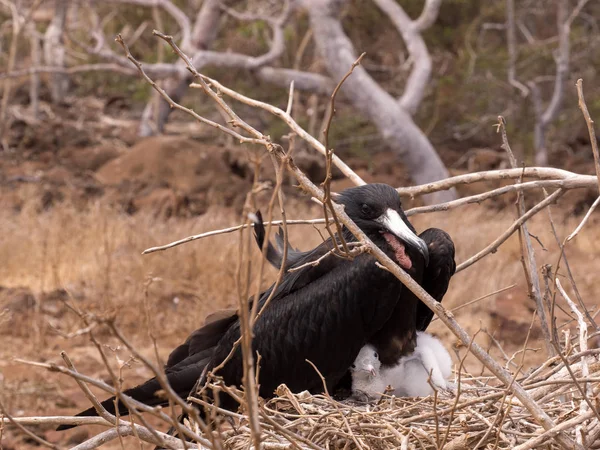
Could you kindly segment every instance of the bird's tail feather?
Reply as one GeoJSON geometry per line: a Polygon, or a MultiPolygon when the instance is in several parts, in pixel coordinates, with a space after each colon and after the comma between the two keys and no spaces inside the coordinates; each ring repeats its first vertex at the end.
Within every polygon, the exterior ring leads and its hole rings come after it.
{"type": "MultiPolygon", "coordinates": [[[[195,361],[191,364],[180,368],[176,371],[168,371],[166,375],[168,382],[175,392],[182,398],[186,398],[192,391],[196,383],[201,376],[206,366],[209,362],[211,358],[207,358],[200,361],[195,361]]],[[[124,394],[143,404],[150,406],[154,406],[167,404],[167,400],[163,397],[155,394],[163,388],[155,377],[138,386],[124,391],[124,394]]],[[[115,396],[102,402],[102,406],[111,414],[115,414],[115,396]]],[[[80,417],[89,417],[97,416],[96,410],[92,407],[76,415],[80,417]]],[[[118,402],[119,414],[125,415],[129,412],[127,408],[122,402],[118,402]]],[[[62,425],[56,430],[64,430],[75,427],[74,425],[62,425]]]]}
{"type": "MultiPolygon", "coordinates": [[[[160,384],[156,379],[152,379],[141,385],[123,392],[126,395],[136,400],[149,406],[155,406],[164,403],[164,399],[161,398],[154,395],[157,390],[161,389],[160,384]]],[[[112,397],[100,403],[109,413],[114,415],[116,411],[115,406],[115,401],[116,397],[112,397]]],[[[94,407],[91,407],[77,414],[76,417],[93,417],[98,415],[94,407]]],[[[127,407],[120,401],[118,403],[118,409],[119,415],[126,415],[130,412],[127,407]]],[[[57,431],[67,430],[76,426],[77,425],[60,425],[57,429],[57,431]]]]}

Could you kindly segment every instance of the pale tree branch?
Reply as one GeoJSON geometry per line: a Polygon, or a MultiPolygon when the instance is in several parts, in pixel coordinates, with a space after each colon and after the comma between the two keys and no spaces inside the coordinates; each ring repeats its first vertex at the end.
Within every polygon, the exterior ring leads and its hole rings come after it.
{"type": "Polygon", "coordinates": [[[0,80],[12,78],[26,77],[42,73],[74,74],[78,73],[98,71],[107,71],[121,73],[127,75],[133,75],[138,72],[129,67],[125,67],[119,64],[111,63],[96,63],[94,64],[86,64],[69,67],[43,66],[33,66],[28,68],[15,70],[8,72],[0,73],[0,80]]]}
{"type": "MultiPolygon", "coordinates": [[[[6,0],[0,0],[0,2],[11,11],[12,19],[12,33],[8,55],[7,68],[7,72],[11,72],[15,67],[17,56],[19,38],[24,28],[29,21],[32,14],[39,6],[43,0],[35,0],[29,9],[23,15],[13,2],[6,0]]],[[[2,95],[0,102],[0,143],[5,149],[7,145],[6,133],[8,129],[8,120],[7,116],[8,106],[10,102],[12,90],[12,79],[5,79],[3,84],[2,95]]]]}
{"type": "Polygon", "coordinates": [[[562,189],[558,189],[549,196],[529,210],[520,217],[502,234],[484,249],[457,266],[456,271],[457,272],[461,271],[470,266],[488,254],[493,252],[516,231],[524,223],[531,217],[546,207],[554,202],[566,192],[562,189]]]}
{"type": "MultiPolygon", "coordinates": [[[[555,277],[555,283],[558,290],[567,303],[572,312],[576,315],[579,331],[579,339],[580,351],[583,353],[587,352],[588,348],[588,328],[583,315],[579,310],[575,304],[570,298],[562,286],[559,279],[555,277]]],[[[589,378],[589,367],[587,358],[584,356],[581,361],[582,373],[583,378],[589,378]]],[[[584,416],[588,409],[588,403],[583,399],[580,403],[579,414],[584,416]]],[[[592,392],[591,387],[588,383],[584,383],[584,395],[589,402],[592,392]]],[[[576,429],[576,436],[577,440],[580,445],[584,444],[580,425],[576,429]]]]}
{"type": "Polygon", "coordinates": [[[566,83],[569,74],[570,60],[570,43],[571,25],[589,0],[580,0],[569,16],[568,14],[569,0],[557,0],[557,15],[558,47],[555,58],[556,67],[554,81],[554,87],[551,98],[545,109],[543,108],[541,94],[536,82],[532,80],[527,83],[531,91],[536,119],[534,130],[535,164],[541,166],[548,166],[548,151],[546,141],[546,128],[558,117],[563,101],[566,83]]]}
{"type": "Polygon", "coordinates": [[[470,184],[478,182],[503,180],[525,178],[535,178],[541,180],[563,180],[565,183],[576,182],[579,187],[584,187],[592,186],[596,181],[596,177],[589,175],[582,175],[561,169],[542,167],[528,167],[521,169],[507,169],[478,172],[455,176],[442,180],[417,186],[404,187],[396,189],[401,196],[408,196],[412,198],[416,196],[447,189],[463,184],[470,184]]]}
{"type": "MultiPolygon", "coordinates": [[[[39,104],[40,82],[40,77],[36,74],[30,77],[30,107],[33,118],[37,121],[39,117],[39,104]]],[[[39,66],[41,62],[41,50],[40,37],[31,26],[29,30],[29,33],[31,52],[31,58],[32,62],[35,66],[39,66]]]]}
{"type": "MultiPolygon", "coordinates": [[[[368,74],[365,68],[358,66],[352,76],[344,85],[342,92],[350,101],[356,109],[366,116],[377,128],[380,134],[391,148],[395,150],[416,183],[424,183],[445,178],[449,175],[439,156],[425,135],[417,126],[408,112],[368,74]]],[[[334,79],[341,79],[358,56],[351,41],[343,29],[339,16],[338,5],[334,0],[305,0],[301,3],[308,12],[316,46],[329,73],[334,79]]],[[[453,190],[425,197],[425,201],[429,203],[452,200],[457,196],[453,190]]]]}
{"type": "Polygon", "coordinates": [[[219,27],[217,25],[221,18],[221,0],[205,0],[197,15],[192,28],[192,43],[195,49],[202,50],[206,50],[211,46],[217,35],[219,27]]]}
{"type": "Polygon", "coordinates": [[[439,11],[441,4],[441,0],[426,0],[425,4],[420,16],[414,21],[414,23],[418,31],[424,31],[429,28],[433,25],[437,19],[439,11]]]}
{"type": "MultiPolygon", "coordinates": [[[[217,81],[199,73],[199,77],[218,89],[221,93],[245,104],[265,110],[284,121],[290,128],[295,133],[320,153],[325,156],[327,152],[325,146],[300,126],[291,116],[291,114],[279,108],[264,102],[249,98],[223,85],[217,81]]],[[[356,185],[360,185],[365,184],[364,180],[359,176],[345,163],[336,155],[332,155],[332,161],[337,168],[356,185]]],[[[192,87],[199,87],[203,88],[201,84],[193,83],[192,87]]]]}
{"type": "Polygon", "coordinates": [[[515,11],[514,0],[506,0],[506,14],[507,18],[506,23],[507,45],[508,49],[508,80],[510,84],[520,90],[522,96],[525,97],[530,93],[527,87],[516,78],[516,70],[515,66],[517,58],[517,51],[515,31],[515,11]]]}
{"type": "Polygon", "coordinates": [[[192,50],[191,44],[192,38],[192,25],[186,13],[169,0],[108,0],[109,2],[116,3],[135,5],[146,7],[160,7],[172,17],[173,17],[179,26],[181,33],[181,40],[180,44],[187,52],[192,50]]]}
{"type": "MultiPolygon", "coordinates": [[[[44,63],[49,66],[64,68],[66,63],[65,59],[66,53],[63,41],[63,37],[66,21],[68,6],[67,0],[57,0],[53,18],[45,32],[43,41],[44,63]]],[[[64,72],[55,72],[50,78],[50,89],[52,101],[56,103],[63,101],[69,87],[69,79],[64,72]]]]}
{"type": "Polygon", "coordinates": [[[558,0],[557,19],[557,23],[559,43],[558,53],[556,59],[556,68],[555,85],[551,99],[540,119],[545,126],[556,118],[564,96],[564,90],[566,78],[569,70],[570,48],[570,24],[567,20],[566,16],[567,12],[568,0],[558,0]]]}
{"type": "Polygon", "coordinates": [[[437,18],[441,0],[427,0],[421,15],[417,20],[413,21],[399,4],[393,0],[373,0],[376,5],[388,16],[403,39],[413,62],[413,66],[402,95],[398,101],[400,106],[412,115],[416,113],[422,101],[431,76],[432,62],[426,45],[420,33],[431,26],[437,18]]]}
{"type": "Polygon", "coordinates": [[[314,92],[323,95],[329,95],[335,87],[335,83],[328,77],[320,74],[291,69],[267,66],[263,66],[254,71],[261,80],[282,87],[288,87],[293,81],[295,88],[303,91],[314,92]]]}
{"type": "Polygon", "coordinates": [[[594,127],[594,122],[591,117],[588,110],[583,93],[583,83],[582,79],[578,79],[577,83],[578,103],[584,117],[588,130],[594,162],[595,170],[598,181],[598,189],[600,193],[600,152],[598,148],[598,143],[594,127]]]}
{"type": "MultiPolygon", "coordinates": [[[[521,249],[521,259],[529,291],[529,297],[535,301],[540,324],[544,338],[548,357],[554,356],[555,352],[551,342],[551,333],[548,323],[546,306],[542,300],[539,278],[536,260],[530,235],[527,224],[524,221],[519,228],[519,237],[521,249]]],[[[517,163],[508,141],[506,130],[506,124],[503,117],[499,116],[498,128],[502,137],[502,147],[508,154],[510,163],[512,168],[517,168],[517,163]]],[[[517,215],[521,217],[525,214],[525,205],[523,191],[518,192],[516,207],[517,209],[517,215]]]]}

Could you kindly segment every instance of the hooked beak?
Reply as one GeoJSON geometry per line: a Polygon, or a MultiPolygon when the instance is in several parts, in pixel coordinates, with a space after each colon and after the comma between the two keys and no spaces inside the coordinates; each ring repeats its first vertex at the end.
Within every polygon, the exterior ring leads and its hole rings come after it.
{"type": "Polygon", "coordinates": [[[369,364],[368,366],[367,364],[366,371],[368,372],[372,375],[370,376],[375,376],[376,374],[376,372],[374,366],[369,364]]]}
{"type": "Polygon", "coordinates": [[[402,219],[397,211],[389,208],[376,220],[378,222],[398,238],[408,245],[410,245],[421,253],[425,260],[425,265],[427,266],[429,262],[429,254],[427,244],[412,231],[402,219]]]}

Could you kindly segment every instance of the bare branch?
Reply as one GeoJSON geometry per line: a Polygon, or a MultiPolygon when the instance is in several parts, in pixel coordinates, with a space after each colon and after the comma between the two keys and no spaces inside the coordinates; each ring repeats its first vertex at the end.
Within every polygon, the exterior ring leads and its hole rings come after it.
{"type": "MultiPolygon", "coordinates": [[[[5,0],[1,1],[11,10],[12,18],[12,33],[8,55],[7,68],[7,72],[13,71],[15,66],[17,55],[19,37],[34,11],[39,7],[43,0],[35,0],[32,5],[26,13],[22,15],[14,4],[5,0]]],[[[5,133],[8,128],[7,112],[12,90],[12,80],[6,78],[3,83],[2,96],[0,103],[0,144],[5,147],[6,138],[5,133]]]]}
{"type": "MultiPolygon", "coordinates": [[[[28,429],[20,422],[16,420],[8,412],[0,400],[0,410],[2,414],[7,419],[3,419],[0,423],[1,426],[4,422],[4,420],[14,425],[33,440],[42,446],[50,448],[54,450],[60,450],[60,447],[53,444],[38,436],[34,433],[28,429]]],[[[0,429],[2,428],[0,425],[0,429]]]]}
{"type": "Polygon", "coordinates": [[[565,421],[547,430],[539,436],[535,436],[524,444],[514,447],[514,450],[530,450],[538,448],[546,441],[557,436],[557,434],[570,429],[576,425],[588,420],[594,416],[593,411],[588,411],[586,414],[577,416],[571,419],[565,421]]]}
{"type": "Polygon", "coordinates": [[[559,46],[556,64],[556,70],[555,85],[552,97],[549,104],[540,119],[545,126],[553,121],[557,115],[564,96],[564,86],[569,69],[570,49],[570,24],[567,20],[566,14],[567,12],[568,0],[558,0],[557,19],[557,26],[559,31],[558,35],[559,39],[559,46]]]}
{"type": "Polygon", "coordinates": [[[433,25],[437,19],[439,11],[441,4],[441,0],[426,0],[423,10],[418,18],[414,22],[415,25],[418,31],[424,31],[433,25]]]}
{"type": "Polygon", "coordinates": [[[399,188],[397,190],[401,196],[407,196],[414,198],[415,196],[452,188],[461,184],[469,184],[477,182],[502,180],[524,178],[536,178],[541,180],[558,179],[556,180],[575,181],[581,183],[580,187],[586,186],[587,187],[595,185],[597,181],[596,177],[588,175],[580,175],[561,169],[541,167],[529,167],[522,169],[510,169],[496,170],[466,174],[448,178],[438,181],[416,186],[399,188]]]}
{"type": "MultiPolygon", "coordinates": [[[[445,211],[466,205],[480,202],[508,193],[540,188],[559,188],[565,190],[595,186],[596,178],[592,176],[582,175],[566,172],[572,174],[564,179],[543,180],[520,183],[499,188],[486,192],[431,206],[417,207],[405,211],[406,215],[410,216],[424,213],[445,211]]],[[[469,179],[464,180],[464,176],[455,177],[431,184],[406,188],[398,188],[400,195],[404,195],[406,189],[426,189],[437,188],[441,183],[454,182],[457,177],[461,180],[452,185],[467,184],[471,182],[512,178],[504,175],[512,175],[510,171],[493,171],[468,174],[469,179]]],[[[169,249],[188,242],[212,236],[234,232],[247,225],[243,224],[227,228],[206,232],[184,238],[165,245],[148,248],[141,253],[146,254],[169,249]]],[[[287,220],[288,225],[308,225],[325,224],[325,219],[313,219],[311,220],[287,220]]],[[[532,168],[527,168],[531,176],[539,175],[544,176],[548,170],[554,175],[554,171],[560,169],[532,168]]],[[[280,225],[283,221],[271,221],[264,224],[280,225]]],[[[517,169],[522,173],[524,169],[517,169]]],[[[253,227],[253,223],[247,226],[253,227]]]]}
{"type": "Polygon", "coordinates": [[[547,126],[556,119],[561,107],[565,89],[565,83],[569,73],[570,57],[570,39],[571,25],[574,19],[580,12],[588,0],[580,0],[578,4],[570,16],[567,16],[567,11],[569,4],[569,0],[557,0],[557,14],[558,48],[556,58],[556,67],[552,97],[545,110],[543,110],[541,96],[539,89],[534,80],[528,83],[531,89],[536,119],[534,131],[535,161],[537,165],[543,166],[548,165],[548,155],[547,146],[545,140],[545,134],[547,126]]]}
{"type": "Polygon", "coordinates": [[[326,228],[330,236],[332,244],[337,252],[345,255],[349,255],[349,250],[342,233],[342,228],[335,213],[332,202],[330,185],[332,178],[332,163],[334,154],[333,150],[329,145],[329,133],[333,117],[335,113],[335,100],[338,93],[343,84],[351,75],[355,68],[359,65],[366,53],[362,53],[352,65],[348,71],[337,84],[330,97],[330,102],[325,122],[325,126],[323,131],[324,139],[326,163],[326,172],[325,179],[322,184],[323,188],[324,196],[322,203],[326,228]],[[328,212],[331,212],[336,228],[338,239],[336,239],[330,227],[328,212]],[[338,240],[342,247],[344,251],[339,251],[338,240]]]}
{"type": "Polygon", "coordinates": [[[565,190],[559,189],[545,199],[536,205],[519,218],[503,233],[484,249],[479,252],[467,260],[457,266],[456,271],[457,272],[461,271],[470,266],[485,256],[496,251],[499,246],[505,241],[524,223],[531,217],[536,214],[547,206],[555,201],[564,194],[565,190]]]}
{"type": "MultiPolygon", "coordinates": [[[[191,241],[201,239],[206,237],[229,233],[234,232],[247,227],[253,227],[255,223],[251,223],[239,225],[219,230],[211,231],[191,236],[185,238],[166,245],[148,248],[141,253],[144,254],[154,253],[153,252],[166,250],[191,241]]],[[[314,219],[312,220],[287,220],[287,225],[295,225],[300,224],[304,225],[321,224],[325,223],[323,219],[314,219]]],[[[283,221],[278,220],[265,223],[266,224],[278,225],[283,224],[283,221]]]]}
{"type": "Polygon", "coordinates": [[[584,217],[584,218],[575,230],[567,237],[567,241],[569,241],[573,239],[581,230],[585,225],[590,216],[595,209],[600,203],[600,197],[598,197],[594,202],[584,217]]]}
{"type": "Polygon", "coordinates": [[[96,64],[85,64],[66,68],[50,66],[35,66],[24,69],[15,70],[10,72],[0,73],[0,80],[10,78],[16,78],[30,76],[41,73],[59,73],[70,74],[93,71],[108,71],[121,73],[127,75],[133,75],[138,72],[133,69],[128,67],[124,67],[118,64],[112,63],[98,63],[96,64]]]}
{"type": "Polygon", "coordinates": [[[293,81],[295,84],[295,88],[304,91],[313,92],[324,95],[329,95],[335,87],[335,83],[328,77],[323,75],[291,69],[279,68],[268,66],[262,66],[255,72],[260,79],[266,82],[283,87],[287,87],[293,81]]]}
{"type": "Polygon", "coordinates": [[[529,91],[525,85],[516,79],[516,70],[515,66],[517,58],[516,40],[515,33],[515,15],[514,0],[506,0],[506,13],[507,19],[506,23],[507,43],[509,60],[508,61],[508,79],[509,83],[520,90],[522,96],[524,97],[528,95],[529,91]]]}
{"type": "Polygon", "coordinates": [[[403,38],[413,62],[413,67],[409,76],[403,93],[398,101],[400,106],[412,115],[416,113],[423,99],[425,91],[430,79],[432,64],[427,47],[420,33],[435,22],[439,8],[441,0],[428,0],[420,17],[415,21],[411,20],[400,5],[392,0],[373,0],[376,5],[387,15],[403,38]]]}
{"type": "MultiPolygon", "coordinates": [[[[408,111],[404,108],[370,76],[364,68],[359,66],[355,70],[352,77],[346,81],[342,91],[358,111],[365,115],[377,128],[384,140],[395,150],[416,183],[423,183],[446,178],[449,173],[428,139],[414,122],[408,111]]],[[[316,46],[331,76],[336,79],[341,79],[357,57],[353,44],[344,30],[338,12],[337,3],[333,0],[304,0],[303,4],[308,12],[316,46]]],[[[429,203],[456,199],[455,191],[449,191],[424,198],[429,203]]],[[[391,1],[377,0],[386,5],[392,5],[391,1]]]]}
{"type": "Polygon", "coordinates": [[[191,48],[192,26],[187,14],[169,0],[109,0],[109,2],[126,4],[130,4],[147,7],[159,7],[161,8],[175,19],[180,28],[182,37],[180,46],[190,52],[191,48]]]}
{"type": "MultiPolygon", "coordinates": [[[[578,105],[582,111],[588,130],[595,165],[595,169],[598,180],[598,187],[600,193],[600,152],[598,148],[598,143],[595,132],[594,127],[594,122],[591,117],[588,110],[583,93],[582,79],[578,79],[576,86],[577,86],[578,99],[579,99],[578,105]]],[[[583,1],[579,3],[584,3],[583,1]]]]}
{"type": "MultiPolygon", "coordinates": [[[[535,301],[538,315],[546,347],[547,356],[551,357],[555,355],[551,341],[552,339],[550,329],[548,325],[547,313],[546,308],[542,300],[540,285],[535,255],[527,225],[524,221],[519,228],[519,238],[522,255],[521,259],[527,281],[529,292],[529,296],[535,301]]],[[[508,141],[506,130],[506,124],[503,117],[499,116],[498,128],[502,137],[502,147],[508,154],[510,163],[513,168],[517,168],[517,163],[508,141]]],[[[522,217],[525,213],[525,205],[523,192],[519,190],[517,198],[517,215],[522,217]]]]}
{"type": "MultiPolygon", "coordinates": [[[[46,65],[55,67],[64,68],[66,52],[63,43],[63,37],[67,15],[68,3],[66,0],[57,0],[55,8],[54,15],[51,22],[45,32],[43,41],[44,61],[46,65]]],[[[63,100],[69,86],[69,80],[64,72],[54,72],[51,77],[50,88],[51,95],[53,103],[57,103],[63,100]]]]}
{"type": "MultiPolygon", "coordinates": [[[[325,146],[301,127],[291,116],[281,109],[271,105],[248,97],[238,93],[231,89],[226,87],[217,81],[199,73],[198,75],[201,79],[206,80],[210,85],[214,86],[222,93],[229,96],[234,99],[250,106],[257,107],[267,111],[283,120],[298,136],[307,142],[315,149],[322,154],[326,156],[326,151],[325,146]]],[[[336,155],[333,155],[332,160],[336,167],[356,185],[361,185],[366,183],[355,172],[336,155]]],[[[202,88],[202,84],[192,83],[191,87],[202,88]]]]}
{"type": "MultiPolygon", "coordinates": [[[[528,191],[529,190],[543,188],[561,188],[565,190],[575,188],[575,186],[580,187],[589,186],[584,180],[575,179],[571,180],[543,180],[527,182],[523,183],[519,182],[517,184],[505,186],[498,188],[479,194],[472,195],[448,202],[427,206],[413,208],[406,211],[407,216],[425,213],[451,210],[465,205],[477,203],[478,204],[484,201],[507,193],[528,191]]],[[[399,188],[401,191],[403,188],[399,188]]]]}
{"type": "MultiPolygon", "coordinates": [[[[581,352],[586,352],[588,349],[588,328],[583,315],[578,309],[575,304],[566,293],[561,284],[559,279],[555,278],[556,287],[559,291],[567,303],[569,307],[576,316],[579,330],[579,343],[581,352]]],[[[589,365],[586,357],[583,357],[581,361],[582,373],[583,378],[589,378],[589,365]]],[[[585,382],[584,387],[585,392],[584,395],[588,400],[588,402],[592,395],[591,386],[585,382]]],[[[585,400],[582,400],[580,404],[579,414],[584,415],[588,410],[588,406],[585,400]]],[[[576,431],[578,443],[582,445],[584,444],[580,430],[576,431]]]]}

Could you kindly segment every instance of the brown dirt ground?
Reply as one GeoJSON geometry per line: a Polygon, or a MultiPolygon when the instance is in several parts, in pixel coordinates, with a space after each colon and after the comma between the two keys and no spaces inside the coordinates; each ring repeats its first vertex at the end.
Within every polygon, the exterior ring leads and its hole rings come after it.
{"type": "MultiPolygon", "coordinates": [[[[237,224],[253,174],[246,160],[251,151],[214,146],[197,139],[168,136],[142,140],[129,147],[123,139],[59,146],[0,155],[0,261],[0,396],[7,410],[16,416],[70,414],[87,407],[87,400],[71,379],[18,363],[14,358],[61,363],[60,351],[66,351],[80,372],[111,381],[89,337],[76,334],[83,326],[80,319],[65,306],[69,302],[87,313],[116,317],[117,325],[145,356],[154,357],[150,332],[156,340],[160,357],[164,359],[211,311],[237,302],[236,271],[239,249],[239,234],[223,235],[191,243],[165,252],[142,256],[141,250],[193,234],[237,224]]],[[[517,237],[510,238],[497,252],[455,276],[444,303],[452,308],[507,286],[515,287],[456,311],[456,318],[471,333],[487,329],[510,357],[522,347],[533,315],[532,301],[527,298],[517,237]]],[[[508,197],[486,205],[474,205],[455,211],[418,216],[411,219],[419,231],[433,225],[446,229],[456,242],[458,263],[484,247],[514,221],[513,198],[508,197]]],[[[598,308],[598,280],[591,268],[600,249],[599,218],[596,213],[583,231],[566,250],[581,294],[590,309],[598,308]]],[[[391,154],[382,151],[368,164],[358,160],[349,162],[369,181],[381,181],[396,185],[406,184],[408,179],[391,154]]],[[[590,192],[572,193],[552,209],[560,238],[575,228],[582,217],[574,215],[589,205],[590,192]]],[[[530,231],[543,243],[545,250],[534,242],[539,264],[557,264],[558,250],[544,213],[533,218],[530,231]]],[[[299,195],[290,183],[286,183],[289,218],[320,217],[320,209],[299,195]]],[[[84,427],[61,434],[41,425],[34,430],[51,442],[69,447],[91,435],[98,428],[84,427]]],[[[93,331],[116,369],[131,356],[103,326],[93,331]]],[[[312,227],[298,226],[291,230],[291,243],[305,250],[318,243],[321,237],[312,227]]],[[[526,366],[534,366],[546,359],[538,327],[534,325],[525,358],[526,366]]],[[[149,370],[134,360],[121,368],[124,386],[133,386],[149,376],[149,370]]],[[[32,441],[9,427],[1,432],[2,449],[34,448],[32,441]]],[[[438,320],[430,328],[451,347],[455,340],[438,320]]],[[[479,332],[476,340],[501,359],[500,353],[486,332],[479,332]]],[[[477,374],[482,367],[470,356],[466,367],[477,374]]],[[[271,191],[258,195],[258,204],[264,211],[271,191]]],[[[348,183],[340,178],[333,183],[336,190],[342,190],[348,183]]],[[[264,181],[273,181],[273,173],[265,169],[264,181]]],[[[274,270],[268,269],[265,283],[274,278],[274,270]]],[[[256,268],[259,258],[257,251],[252,256],[256,268]]],[[[462,194],[471,193],[472,187],[461,189],[462,194]]],[[[120,448],[113,443],[105,448],[120,448]]]]}

